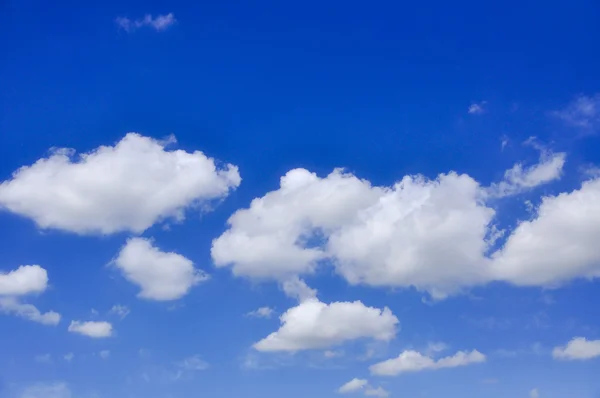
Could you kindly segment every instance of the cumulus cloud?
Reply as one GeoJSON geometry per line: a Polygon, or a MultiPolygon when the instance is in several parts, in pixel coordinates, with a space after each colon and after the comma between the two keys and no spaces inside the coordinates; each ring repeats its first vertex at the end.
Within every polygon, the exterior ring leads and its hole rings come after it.
{"type": "Polygon", "coordinates": [[[180,254],[169,252],[163,252],[153,246],[151,240],[142,238],[133,238],[128,240],[113,263],[121,270],[125,278],[141,288],[138,297],[152,300],[163,301],[176,300],[186,295],[193,286],[209,278],[205,272],[195,268],[193,262],[180,254]]]}
{"type": "Polygon", "coordinates": [[[486,359],[485,355],[476,350],[468,352],[464,351],[460,351],[451,356],[444,357],[437,360],[430,356],[424,355],[416,351],[408,350],[403,352],[397,357],[372,365],[369,369],[372,374],[383,376],[394,376],[402,373],[411,372],[415,372],[445,368],[450,368],[464,366],[471,364],[484,362],[486,359]]]}
{"type": "Polygon", "coordinates": [[[600,255],[594,243],[600,241],[600,177],[586,181],[579,190],[543,198],[539,207],[533,210],[530,219],[519,222],[512,231],[497,230],[497,211],[488,203],[494,190],[502,195],[511,194],[557,178],[564,162],[564,155],[544,152],[538,165],[511,169],[502,183],[484,187],[470,176],[451,172],[431,180],[421,176],[406,176],[392,186],[375,186],[339,169],[322,178],[304,169],[292,170],[282,177],[279,188],[253,200],[248,208],[236,211],[228,220],[229,228],[212,243],[212,257],[217,267],[231,267],[233,274],[261,280],[270,279],[280,281],[286,294],[302,301],[317,292],[299,295],[297,286],[305,285],[300,276],[313,273],[319,266],[332,266],[348,283],[387,287],[413,287],[429,293],[434,299],[442,299],[470,287],[496,281],[553,288],[576,278],[592,278],[600,276],[600,255]]]}
{"type": "Polygon", "coordinates": [[[132,32],[140,28],[144,27],[148,27],[153,29],[159,32],[165,30],[177,22],[173,14],[170,13],[165,15],[158,15],[154,18],[151,14],[147,14],[142,18],[133,20],[129,18],[125,17],[120,17],[116,18],[116,22],[119,27],[127,32],[132,32]]]}
{"type": "Polygon", "coordinates": [[[259,318],[264,318],[269,319],[274,314],[274,310],[269,307],[261,307],[253,311],[247,312],[246,316],[250,317],[259,318]]]}
{"type": "Polygon", "coordinates": [[[590,96],[582,95],[576,98],[563,109],[559,111],[554,112],[554,115],[560,118],[567,124],[591,132],[597,131],[600,127],[600,93],[590,96]]]}
{"type": "Polygon", "coordinates": [[[355,378],[341,386],[338,390],[338,393],[344,394],[358,391],[365,388],[364,387],[368,385],[368,380],[364,379],[361,379],[355,378]]]}
{"type": "Polygon", "coordinates": [[[241,183],[241,179],[236,166],[228,164],[218,168],[214,160],[197,151],[191,153],[180,150],[166,150],[165,146],[175,140],[160,141],[134,133],[129,133],[114,146],[103,146],[75,158],[73,149],[54,149],[49,157],[40,159],[31,165],[22,167],[13,173],[12,178],[0,184],[0,207],[33,220],[42,228],[53,228],[81,234],[109,234],[122,231],[141,233],[157,222],[169,219],[179,221],[184,220],[186,210],[226,196],[241,183]]]}
{"type": "Polygon", "coordinates": [[[36,293],[40,293],[45,291],[47,287],[48,281],[47,271],[38,265],[22,265],[15,270],[8,272],[0,271],[0,296],[18,296],[36,293]]]}
{"type": "Polygon", "coordinates": [[[367,307],[361,301],[349,302],[334,302],[330,304],[326,304],[315,298],[311,298],[288,310],[280,317],[281,327],[253,346],[257,351],[286,351],[291,352],[314,349],[323,349],[349,341],[364,338],[370,338],[383,341],[389,341],[396,335],[398,320],[387,307],[382,310],[374,307],[367,307]]]}
{"type": "Polygon", "coordinates": [[[54,383],[40,384],[36,384],[28,387],[23,390],[19,398],[71,398],[72,396],[71,392],[67,384],[62,382],[56,382],[54,383]]]}
{"type": "Polygon", "coordinates": [[[0,297],[0,312],[2,313],[14,315],[27,320],[39,323],[44,325],[55,326],[61,321],[61,315],[53,311],[42,313],[34,305],[22,303],[15,297],[0,297]]]}
{"type": "Polygon", "coordinates": [[[588,360],[593,358],[600,357],[600,340],[588,340],[583,337],[577,337],[570,340],[566,346],[555,347],[552,352],[553,358],[561,360],[588,360]]]}
{"type": "Polygon", "coordinates": [[[98,322],[94,321],[80,322],[82,321],[72,321],[67,330],[70,332],[81,334],[93,338],[106,338],[112,336],[113,332],[113,327],[109,322],[101,321],[98,322]]]}

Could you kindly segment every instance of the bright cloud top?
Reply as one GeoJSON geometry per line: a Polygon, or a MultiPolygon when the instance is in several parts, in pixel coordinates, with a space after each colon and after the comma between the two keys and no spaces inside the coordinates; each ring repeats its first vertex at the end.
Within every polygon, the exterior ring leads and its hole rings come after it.
{"type": "Polygon", "coordinates": [[[358,391],[364,388],[368,384],[368,380],[364,379],[361,379],[355,378],[341,386],[338,390],[339,393],[344,394],[358,391]]]}
{"type": "Polygon", "coordinates": [[[70,332],[81,334],[93,338],[104,338],[111,337],[113,333],[113,328],[111,324],[107,322],[101,321],[100,322],[94,321],[80,322],[82,321],[72,321],[67,330],[70,332]]]}
{"type": "Polygon", "coordinates": [[[73,149],[55,149],[49,157],[40,159],[31,166],[25,166],[14,172],[12,178],[0,184],[0,206],[33,220],[42,228],[52,228],[83,234],[101,233],[109,234],[121,231],[142,232],[157,222],[169,219],[180,221],[184,219],[186,210],[215,199],[223,198],[242,182],[236,166],[228,164],[218,169],[214,160],[197,151],[190,153],[180,150],[166,150],[166,145],[174,142],[174,137],[167,141],[160,141],[130,132],[114,146],[102,146],[75,159],[73,149]]]}
{"type": "Polygon", "coordinates": [[[7,273],[0,271],[0,296],[18,296],[36,293],[40,293],[46,290],[48,282],[48,278],[47,271],[38,265],[23,265],[14,270],[7,273]]]}
{"type": "Polygon", "coordinates": [[[517,165],[507,172],[504,181],[490,187],[482,186],[470,176],[451,172],[430,180],[422,176],[406,176],[391,187],[376,186],[338,169],[323,179],[305,169],[291,170],[281,178],[280,188],[252,201],[249,208],[239,210],[230,217],[228,230],[212,242],[212,256],[217,267],[230,266],[235,275],[261,279],[292,280],[299,275],[312,273],[326,259],[350,284],[365,284],[373,286],[414,287],[440,299],[469,287],[501,280],[512,284],[555,287],[575,278],[593,278],[600,275],[600,255],[594,242],[600,241],[600,177],[586,181],[578,191],[545,197],[531,220],[521,221],[510,234],[496,228],[496,211],[488,203],[491,191],[512,195],[559,178],[565,155],[544,153],[539,164],[527,168],[517,165]],[[496,251],[496,240],[507,235],[504,245],[496,251]]]}
{"type": "Polygon", "coordinates": [[[148,14],[143,17],[135,20],[132,20],[126,17],[118,17],[116,20],[117,25],[121,28],[127,32],[132,32],[140,28],[144,27],[148,27],[153,29],[158,32],[163,31],[173,25],[177,22],[173,14],[171,13],[164,15],[158,15],[154,18],[152,15],[148,14]]]}
{"type": "Polygon", "coordinates": [[[411,372],[416,372],[428,370],[434,370],[444,368],[450,368],[464,366],[471,364],[484,362],[486,359],[485,355],[476,350],[468,352],[460,351],[453,355],[441,358],[436,360],[430,356],[424,355],[416,351],[409,350],[401,353],[398,357],[381,362],[370,366],[370,372],[375,375],[386,376],[394,376],[402,373],[411,372]]]}
{"type": "Polygon", "coordinates": [[[142,238],[133,238],[128,240],[113,263],[116,267],[120,269],[127,280],[141,287],[138,297],[152,300],[163,301],[176,300],[186,295],[193,286],[209,278],[207,274],[200,270],[195,268],[193,262],[180,254],[169,252],[163,252],[153,246],[150,240],[142,238]]]}
{"type": "Polygon", "coordinates": [[[569,341],[566,346],[558,347],[554,347],[552,354],[555,359],[564,360],[588,360],[593,358],[600,357],[600,340],[588,340],[582,337],[577,337],[569,341]]]}
{"type": "Polygon", "coordinates": [[[280,318],[282,324],[278,331],[274,332],[253,346],[257,351],[287,351],[291,352],[314,349],[322,349],[341,344],[348,341],[364,338],[369,338],[382,341],[388,341],[394,338],[399,321],[388,308],[381,309],[365,306],[361,301],[349,302],[335,302],[327,305],[315,298],[311,298],[304,301],[284,313],[280,318]]]}

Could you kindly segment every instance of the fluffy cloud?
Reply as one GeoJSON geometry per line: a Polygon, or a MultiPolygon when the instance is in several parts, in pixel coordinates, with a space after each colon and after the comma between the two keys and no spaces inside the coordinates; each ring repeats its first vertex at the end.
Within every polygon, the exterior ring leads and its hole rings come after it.
{"type": "Polygon", "coordinates": [[[286,294],[304,300],[317,292],[299,294],[302,281],[299,276],[313,273],[319,265],[330,265],[351,284],[396,287],[415,287],[439,299],[473,286],[499,281],[520,285],[553,287],[577,278],[592,278],[600,276],[600,253],[596,249],[596,242],[600,241],[600,176],[585,182],[578,191],[545,197],[531,219],[520,222],[510,234],[496,228],[496,211],[486,202],[494,197],[513,194],[559,177],[566,156],[543,151],[539,164],[528,168],[517,166],[510,170],[502,182],[484,187],[468,175],[452,173],[442,174],[432,181],[421,176],[407,176],[392,186],[377,187],[339,169],[322,179],[304,169],[293,169],[281,178],[280,188],[252,201],[249,208],[236,211],[228,221],[229,229],[212,242],[212,257],[217,267],[230,267],[235,275],[280,281],[286,294]],[[498,238],[505,240],[497,248],[498,238]]]}
{"type": "Polygon", "coordinates": [[[274,310],[269,307],[261,307],[257,309],[246,314],[246,316],[250,317],[261,318],[267,318],[265,319],[271,318],[274,312],[274,310]]]}
{"type": "Polygon", "coordinates": [[[25,389],[22,393],[19,398],[71,398],[72,396],[71,392],[67,384],[60,382],[44,384],[37,384],[29,387],[25,389]]]}
{"type": "Polygon", "coordinates": [[[582,95],[575,99],[564,109],[560,111],[554,112],[554,114],[570,125],[592,132],[596,131],[600,126],[600,93],[590,96],[582,95]]]}
{"type": "Polygon", "coordinates": [[[282,324],[280,329],[253,345],[259,351],[295,351],[326,348],[340,344],[347,341],[363,338],[370,338],[383,341],[391,340],[395,336],[398,320],[388,308],[380,309],[366,306],[359,301],[351,302],[335,302],[327,305],[315,298],[311,298],[288,310],[280,318],[282,324]]]}
{"type": "Polygon", "coordinates": [[[96,338],[104,338],[112,336],[113,328],[111,324],[103,321],[99,322],[93,321],[82,322],[78,321],[72,321],[67,330],[70,332],[81,334],[89,337],[96,338]]]}
{"type": "Polygon", "coordinates": [[[103,146],[74,158],[74,151],[69,149],[55,149],[48,158],[42,158],[30,166],[25,166],[14,172],[12,178],[0,184],[0,207],[32,219],[42,228],[53,228],[83,234],[101,233],[108,234],[121,231],[142,232],[154,224],[167,219],[184,220],[186,208],[196,207],[208,201],[224,197],[242,182],[236,167],[230,164],[218,169],[214,160],[197,151],[190,153],[180,150],[166,150],[165,146],[175,140],[160,141],[134,133],[130,133],[114,146],[103,146]]]}
{"type": "Polygon", "coordinates": [[[47,271],[38,265],[25,265],[7,273],[0,271],[0,295],[15,296],[25,295],[33,293],[40,293],[46,290],[48,282],[47,271]]]}
{"type": "Polygon", "coordinates": [[[207,279],[208,275],[202,271],[195,268],[191,260],[179,254],[171,252],[163,252],[153,246],[151,240],[140,238],[133,238],[128,240],[126,244],[121,250],[117,258],[113,261],[114,265],[120,269],[127,280],[141,287],[141,292],[137,295],[141,298],[160,301],[166,301],[178,299],[186,295],[193,286],[207,279]]]}
{"type": "Polygon", "coordinates": [[[159,15],[155,17],[149,14],[145,15],[143,18],[132,20],[126,17],[118,17],[116,20],[117,25],[122,29],[128,32],[132,32],[137,29],[144,27],[148,27],[160,32],[165,30],[177,22],[173,14],[170,13],[165,15],[159,15]]]}
{"type": "Polygon", "coordinates": [[[361,379],[355,378],[350,381],[346,383],[338,389],[338,392],[342,394],[348,393],[355,392],[362,389],[366,386],[367,386],[368,382],[366,379],[361,379]]]}
{"type": "Polygon", "coordinates": [[[564,360],[588,360],[593,358],[600,357],[600,340],[588,340],[582,337],[577,337],[569,341],[566,346],[554,348],[552,354],[555,359],[564,360]]]}
{"type": "Polygon", "coordinates": [[[513,195],[560,178],[566,158],[566,153],[551,153],[543,150],[538,164],[525,168],[519,163],[505,172],[503,181],[492,185],[488,191],[492,196],[501,197],[513,195]]]}
{"type": "Polygon", "coordinates": [[[407,372],[417,372],[427,370],[432,370],[444,368],[450,368],[464,366],[471,364],[484,362],[486,359],[485,355],[476,350],[468,352],[460,351],[452,356],[444,357],[437,360],[429,356],[427,356],[415,351],[408,350],[401,353],[398,357],[381,362],[373,365],[369,368],[372,374],[384,376],[393,376],[407,372]]]}
{"type": "Polygon", "coordinates": [[[53,311],[49,311],[45,313],[41,313],[34,305],[22,303],[14,297],[0,297],[0,312],[7,314],[11,314],[31,321],[51,326],[55,326],[61,321],[61,315],[53,311]]]}

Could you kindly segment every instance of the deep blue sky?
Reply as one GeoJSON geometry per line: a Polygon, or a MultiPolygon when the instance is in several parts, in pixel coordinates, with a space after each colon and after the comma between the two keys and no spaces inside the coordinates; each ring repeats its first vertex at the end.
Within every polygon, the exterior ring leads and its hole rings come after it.
{"type": "Polygon", "coordinates": [[[229,215],[279,187],[279,179],[288,171],[301,166],[323,177],[339,166],[375,185],[391,186],[405,175],[421,174],[429,178],[451,171],[467,174],[484,186],[497,181],[516,163],[536,165],[540,152],[523,141],[534,135],[547,152],[567,154],[561,179],[489,205],[498,211],[498,224],[509,231],[528,216],[523,202],[576,189],[587,176],[582,171],[600,162],[600,3],[594,0],[552,1],[365,2],[349,1],[260,2],[122,1],[86,2],[0,1],[0,181],[8,181],[16,170],[49,156],[50,147],[71,148],[83,154],[103,145],[113,146],[130,131],[160,140],[174,133],[178,149],[203,152],[210,157],[237,165],[243,182],[209,213],[190,212],[184,222],[166,228],[158,222],[141,234],[163,250],[177,252],[211,275],[211,280],[193,288],[184,298],[166,303],[136,298],[138,289],[108,265],[132,233],[82,235],[41,226],[9,209],[0,212],[0,271],[6,273],[24,264],[38,264],[48,271],[50,282],[47,292],[26,302],[63,314],[59,326],[49,327],[8,315],[0,315],[0,398],[39,398],[22,392],[33,386],[68,385],[73,398],[104,397],[184,398],[208,395],[220,397],[329,397],[352,377],[366,378],[398,397],[519,397],[537,388],[541,397],[597,397],[600,393],[599,360],[565,362],[552,359],[551,349],[579,336],[592,340],[600,338],[600,323],[595,304],[600,298],[597,282],[575,280],[555,291],[490,282],[431,305],[427,294],[413,289],[352,286],[326,266],[306,280],[324,302],[361,300],[366,306],[391,309],[402,325],[394,341],[376,344],[377,359],[358,360],[372,344],[370,340],[345,342],[343,357],[325,361],[320,350],[287,355],[254,352],[252,344],[279,328],[278,316],[298,303],[284,295],[276,282],[234,276],[229,268],[215,268],[210,252],[211,242],[226,230],[229,215]],[[488,356],[485,364],[382,378],[368,375],[368,366],[411,348],[423,351],[428,343],[441,341],[449,345],[449,352],[476,349],[488,356]],[[96,340],[66,332],[71,320],[104,319],[114,304],[126,305],[132,312],[121,321],[113,317],[114,337],[96,340]],[[146,26],[129,32],[117,26],[116,17],[136,19],[172,13],[177,21],[162,32],[146,26]],[[169,374],[177,361],[199,354],[211,367],[173,381],[169,374]],[[582,97],[596,105],[585,128],[568,122],[563,116],[582,97]],[[243,315],[264,305],[274,308],[277,314],[268,320],[247,318],[243,315]],[[247,369],[242,364],[253,357],[266,369],[247,369]],[[52,363],[40,363],[34,357],[50,353],[52,363]],[[468,113],[474,103],[482,106],[482,113],[468,113]],[[98,358],[101,350],[110,350],[110,359],[98,358]],[[62,356],[71,352],[75,355],[69,364],[62,356]]]}

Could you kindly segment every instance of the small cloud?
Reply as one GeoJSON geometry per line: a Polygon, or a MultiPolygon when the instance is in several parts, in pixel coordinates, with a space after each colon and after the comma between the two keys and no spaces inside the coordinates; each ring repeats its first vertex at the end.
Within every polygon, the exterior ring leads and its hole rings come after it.
{"type": "Polygon", "coordinates": [[[344,355],[344,352],[342,351],[338,351],[328,350],[323,353],[323,354],[325,358],[331,358],[340,357],[344,355]]]}
{"type": "Polygon", "coordinates": [[[485,112],[484,107],[484,106],[487,102],[488,101],[484,101],[477,103],[473,103],[469,106],[468,111],[469,114],[474,114],[479,115],[477,114],[482,114],[485,112]]]}
{"type": "Polygon", "coordinates": [[[128,315],[130,314],[130,310],[127,306],[119,305],[118,304],[113,306],[109,312],[111,314],[113,314],[123,319],[128,315]]]}
{"type": "Polygon", "coordinates": [[[50,354],[48,353],[49,354],[38,355],[34,357],[35,362],[40,363],[46,364],[50,364],[52,363],[52,359],[50,354]]]}
{"type": "Polygon", "coordinates": [[[564,346],[555,347],[552,352],[553,358],[560,360],[588,360],[593,358],[600,357],[600,340],[588,340],[583,337],[575,337],[564,346]]]}
{"type": "Polygon", "coordinates": [[[535,388],[530,391],[529,396],[531,398],[539,398],[539,392],[537,388],[535,388]]]}
{"type": "Polygon", "coordinates": [[[365,389],[364,394],[366,396],[372,396],[377,397],[384,398],[389,396],[389,392],[385,390],[381,387],[374,388],[372,387],[367,387],[367,389],[365,389]]]}
{"type": "Polygon", "coordinates": [[[509,143],[509,139],[505,134],[501,139],[501,151],[505,151],[504,150],[509,143]]]}
{"type": "Polygon", "coordinates": [[[447,350],[449,348],[448,345],[442,342],[429,342],[428,346],[426,351],[427,355],[431,355],[437,353],[447,350]]]}
{"type": "Polygon", "coordinates": [[[274,313],[273,309],[269,307],[262,307],[247,313],[246,315],[247,317],[262,318],[268,319],[271,318],[274,313]]]}
{"type": "Polygon", "coordinates": [[[107,360],[110,356],[110,351],[108,350],[102,350],[104,351],[100,351],[99,354],[100,358],[107,360]]]}
{"type": "Polygon", "coordinates": [[[600,128],[600,93],[590,96],[582,95],[576,98],[563,109],[558,111],[552,112],[553,115],[563,120],[566,124],[592,133],[598,131],[600,128]]]}
{"type": "Polygon", "coordinates": [[[89,322],[72,321],[67,330],[70,332],[81,334],[89,337],[96,338],[104,338],[112,336],[113,329],[111,324],[107,322],[103,322],[87,321],[89,322]]]}
{"type": "Polygon", "coordinates": [[[75,355],[71,352],[66,354],[63,357],[65,361],[70,362],[73,360],[74,356],[75,355]]]}
{"type": "Polygon", "coordinates": [[[177,366],[183,370],[192,371],[199,371],[208,369],[209,365],[208,363],[201,359],[199,355],[194,355],[176,363],[177,366]]]}
{"type": "Polygon", "coordinates": [[[115,21],[119,27],[127,32],[132,32],[140,28],[145,27],[149,27],[159,32],[165,30],[177,22],[173,14],[171,13],[164,15],[159,15],[155,17],[147,13],[143,18],[133,20],[126,17],[118,17],[115,21]]]}

